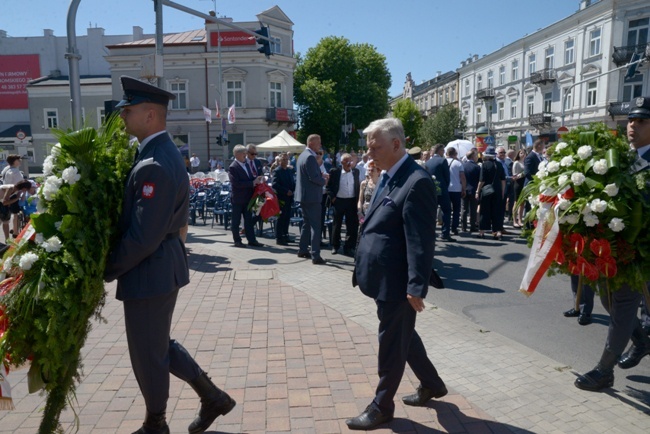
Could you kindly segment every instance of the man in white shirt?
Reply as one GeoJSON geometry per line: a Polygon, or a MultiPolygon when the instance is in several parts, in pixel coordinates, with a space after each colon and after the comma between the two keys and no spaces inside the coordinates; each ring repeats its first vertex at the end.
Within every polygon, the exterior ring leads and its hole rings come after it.
{"type": "Polygon", "coordinates": [[[337,254],[340,247],[341,239],[341,231],[344,216],[346,223],[346,234],[344,246],[344,254],[349,256],[353,254],[357,239],[359,222],[358,223],[357,206],[360,187],[358,169],[352,167],[353,158],[351,154],[345,153],[341,157],[341,168],[334,168],[330,170],[330,177],[327,186],[327,193],[334,208],[334,214],[332,234],[332,254],[337,254]]]}
{"type": "Polygon", "coordinates": [[[448,191],[452,209],[451,230],[454,235],[458,235],[458,228],[460,220],[461,204],[462,200],[465,196],[466,192],[466,180],[463,165],[458,159],[457,150],[453,147],[449,147],[447,150],[447,162],[449,166],[450,174],[450,181],[448,191]]]}
{"type": "Polygon", "coordinates": [[[191,159],[190,157],[190,161],[191,169],[192,173],[196,173],[198,170],[200,163],[200,159],[195,155],[197,154],[193,153],[191,159]]]}

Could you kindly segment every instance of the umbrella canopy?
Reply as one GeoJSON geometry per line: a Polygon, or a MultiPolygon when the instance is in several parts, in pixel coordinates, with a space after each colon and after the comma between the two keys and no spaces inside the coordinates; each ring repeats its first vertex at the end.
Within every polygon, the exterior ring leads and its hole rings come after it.
{"type": "Polygon", "coordinates": [[[458,157],[461,158],[465,156],[465,154],[475,147],[471,142],[467,140],[458,139],[450,142],[445,146],[445,153],[448,148],[452,147],[456,149],[458,153],[458,157]]]}
{"type": "Polygon", "coordinates": [[[257,146],[257,151],[268,152],[292,152],[296,153],[301,152],[305,149],[305,145],[300,143],[284,130],[269,140],[257,146]]]}

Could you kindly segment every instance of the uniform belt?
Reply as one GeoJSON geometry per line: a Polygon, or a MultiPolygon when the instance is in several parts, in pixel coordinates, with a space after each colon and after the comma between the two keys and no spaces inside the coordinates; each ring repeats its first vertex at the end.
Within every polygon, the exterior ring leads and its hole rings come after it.
{"type": "Polygon", "coordinates": [[[164,240],[169,240],[180,237],[180,231],[176,231],[171,233],[170,233],[165,236],[164,240]]]}

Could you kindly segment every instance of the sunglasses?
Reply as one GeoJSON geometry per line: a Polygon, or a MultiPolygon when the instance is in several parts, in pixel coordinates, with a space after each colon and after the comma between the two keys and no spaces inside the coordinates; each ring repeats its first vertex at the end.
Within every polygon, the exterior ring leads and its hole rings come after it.
{"type": "Polygon", "coordinates": [[[249,155],[258,155],[258,153],[256,152],[249,152],[249,155]]]}

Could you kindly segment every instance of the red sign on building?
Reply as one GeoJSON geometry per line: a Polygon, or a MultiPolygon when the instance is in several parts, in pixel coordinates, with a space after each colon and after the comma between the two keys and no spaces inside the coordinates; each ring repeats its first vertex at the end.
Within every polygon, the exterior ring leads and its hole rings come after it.
{"type": "Polygon", "coordinates": [[[290,121],[289,115],[287,109],[281,108],[276,108],[276,120],[279,121],[290,121]]]}
{"type": "Polygon", "coordinates": [[[223,32],[210,32],[210,40],[211,46],[216,47],[219,43],[219,37],[221,40],[221,46],[229,46],[252,45],[256,44],[256,38],[244,32],[240,31],[225,31],[223,32]]]}
{"type": "Polygon", "coordinates": [[[26,86],[29,81],[40,77],[40,68],[39,55],[34,54],[28,55],[4,55],[0,56],[0,109],[28,109],[28,99],[26,86]]]}

